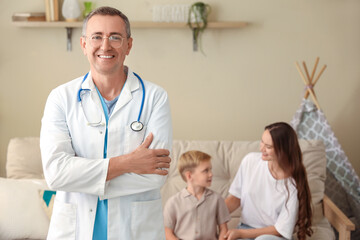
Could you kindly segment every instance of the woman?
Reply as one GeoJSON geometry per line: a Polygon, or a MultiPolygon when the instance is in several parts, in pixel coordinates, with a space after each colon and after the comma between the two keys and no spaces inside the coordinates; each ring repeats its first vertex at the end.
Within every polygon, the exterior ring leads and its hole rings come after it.
{"type": "Polygon", "coordinates": [[[306,240],[306,235],[310,236],[312,233],[311,225],[312,221],[311,198],[306,171],[302,161],[302,155],[295,131],[287,123],[279,122],[265,127],[260,146],[261,153],[249,153],[243,160],[235,178],[229,190],[230,195],[225,201],[230,213],[241,206],[241,222],[237,229],[230,229],[226,235],[228,240],[235,239],[291,239],[295,226],[297,233],[298,240],[306,240]]]}

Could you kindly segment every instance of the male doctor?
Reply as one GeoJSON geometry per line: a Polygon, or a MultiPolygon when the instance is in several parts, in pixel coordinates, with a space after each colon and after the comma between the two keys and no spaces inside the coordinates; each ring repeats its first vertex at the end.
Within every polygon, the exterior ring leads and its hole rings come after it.
{"type": "Polygon", "coordinates": [[[90,72],[86,75],[73,80],[56,88],[50,93],[45,107],[40,137],[40,143],[44,174],[49,187],[57,191],[47,239],[78,239],[82,240],[105,239],[138,240],[142,239],[157,240],[165,239],[164,234],[160,188],[164,183],[170,163],[169,152],[171,148],[172,136],[171,116],[167,93],[157,85],[146,81],[142,82],[129,68],[123,65],[125,58],[131,50],[132,42],[128,18],[116,9],[108,7],[100,7],[88,15],[83,24],[83,35],[80,40],[82,49],[90,64],[90,72]]]}

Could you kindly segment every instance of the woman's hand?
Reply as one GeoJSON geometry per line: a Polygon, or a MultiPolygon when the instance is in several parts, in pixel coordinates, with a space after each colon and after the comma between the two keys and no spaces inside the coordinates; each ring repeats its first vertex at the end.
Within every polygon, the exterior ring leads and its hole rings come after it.
{"type": "Polygon", "coordinates": [[[239,229],[231,229],[225,234],[224,238],[228,240],[235,240],[241,237],[241,230],[239,229]]]}
{"type": "Polygon", "coordinates": [[[253,239],[257,237],[265,234],[272,235],[280,237],[282,236],[277,231],[274,226],[269,226],[267,227],[262,228],[244,229],[230,229],[225,235],[225,239],[231,240],[236,239],[242,238],[247,239],[253,239]]]}

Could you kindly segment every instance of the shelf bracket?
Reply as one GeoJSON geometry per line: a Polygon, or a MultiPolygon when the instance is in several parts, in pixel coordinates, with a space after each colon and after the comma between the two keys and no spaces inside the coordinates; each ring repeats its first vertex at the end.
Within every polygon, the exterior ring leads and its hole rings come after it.
{"type": "Polygon", "coordinates": [[[67,35],[67,51],[72,51],[72,44],[71,40],[72,36],[72,28],[70,27],[66,27],[67,35]]]}

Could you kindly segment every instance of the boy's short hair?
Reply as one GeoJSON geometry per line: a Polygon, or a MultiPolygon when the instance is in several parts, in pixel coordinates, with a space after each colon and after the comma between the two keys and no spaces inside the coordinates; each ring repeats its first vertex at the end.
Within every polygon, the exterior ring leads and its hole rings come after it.
{"type": "Polygon", "coordinates": [[[195,150],[191,150],[186,152],[181,155],[178,161],[178,169],[180,174],[182,178],[185,182],[187,181],[184,173],[187,171],[191,171],[191,172],[202,162],[210,161],[211,160],[211,156],[203,152],[195,150]]]}

